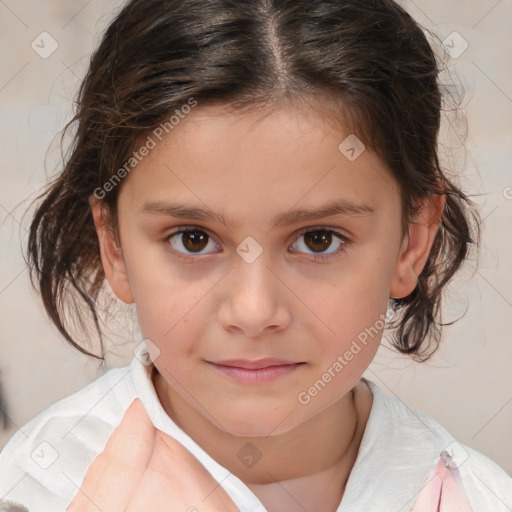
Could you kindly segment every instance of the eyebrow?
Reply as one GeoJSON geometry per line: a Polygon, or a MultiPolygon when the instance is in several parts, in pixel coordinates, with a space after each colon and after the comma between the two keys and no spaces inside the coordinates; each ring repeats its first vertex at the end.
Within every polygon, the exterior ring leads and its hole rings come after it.
{"type": "MultiPolygon", "coordinates": [[[[376,213],[375,207],[365,204],[346,199],[339,199],[327,203],[317,208],[307,209],[295,209],[276,215],[271,221],[272,229],[281,226],[338,215],[351,216],[356,216],[371,215],[376,213]]],[[[140,213],[144,215],[165,216],[172,217],[178,219],[215,221],[229,228],[230,222],[222,213],[217,213],[208,208],[174,202],[156,201],[146,201],[140,209],[140,213]]]]}

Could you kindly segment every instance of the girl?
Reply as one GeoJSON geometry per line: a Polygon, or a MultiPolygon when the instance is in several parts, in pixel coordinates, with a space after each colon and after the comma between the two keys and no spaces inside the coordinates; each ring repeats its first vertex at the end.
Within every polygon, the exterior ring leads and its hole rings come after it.
{"type": "Polygon", "coordinates": [[[0,493],[4,506],[35,511],[316,511],[512,511],[512,479],[487,457],[459,443],[434,420],[385,395],[362,375],[375,355],[385,327],[393,330],[396,350],[426,360],[438,344],[441,293],[479,240],[478,215],[466,195],[443,174],[436,151],[441,108],[437,61],[423,33],[411,17],[391,0],[180,0],[131,0],[107,29],[79,92],[75,140],[63,173],[45,190],[31,226],[27,255],[49,315],[64,337],[80,351],[92,356],[71,331],[69,324],[89,313],[99,334],[100,292],[109,289],[124,303],[135,305],[142,341],[130,366],[113,369],[82,390],[47,409],[16,433],[0,455],[0,493]]]}

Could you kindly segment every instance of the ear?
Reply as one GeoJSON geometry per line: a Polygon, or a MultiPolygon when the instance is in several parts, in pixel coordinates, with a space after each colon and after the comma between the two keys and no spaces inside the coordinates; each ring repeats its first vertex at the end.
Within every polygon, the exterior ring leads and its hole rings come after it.
{"type": "Polygon", "coordinates": [[[123,302],[128,304],[134,302],[133,296],[128,278],[126,266],[121,248],[115,240],[113,240],[108,228],[104,213],[104,207],[101,201],[91,195],[89,198],[97,234],[98,234],[102,264],[109,284],[117,297],[123,302]]]}
{"type": "Polygon", "coordinates": [[[406,297],[413,292],[416,287],[418,281],[418,277],[421,273],[426,263],[440,224],[442,217],[446,199],[445,195],[438,195],[434,194],[429,198],[422,199],[420,209],[416,217],[413,222],[409,227],[407,235],[404,240],[390,290],[390,296],[393,298],[402,298],[406,297]]]}

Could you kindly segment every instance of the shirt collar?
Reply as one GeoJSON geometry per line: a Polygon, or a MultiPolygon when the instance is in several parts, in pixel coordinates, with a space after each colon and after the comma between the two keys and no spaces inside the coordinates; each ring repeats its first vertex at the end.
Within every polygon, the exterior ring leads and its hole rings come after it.
{"type": "MultiPolygon", "coordinates": [[[[372,393],[373,402],[355,463],[348,479],[344,495],[337,512],[360,510],[362,505],[369,506],[395,506],[397,511],[408,510],[407,503],[411,506],[449,440],[434,429],[429,418],[411,409],[399,399],[386,396],[374,382],[364,378],[372,393]]],[[[244,512],[265,512],[265,508],[249,488],[239,479],[216,461],[169,417],[160,403],[151,378],[154,367],[142,342],[135,351],[131,366],[136,396],[140,398],[155,427],[172,436],[190,451],[203,465],[244,512]]],[[[365,508],[369,511],[374,508],[365,508]]]]}

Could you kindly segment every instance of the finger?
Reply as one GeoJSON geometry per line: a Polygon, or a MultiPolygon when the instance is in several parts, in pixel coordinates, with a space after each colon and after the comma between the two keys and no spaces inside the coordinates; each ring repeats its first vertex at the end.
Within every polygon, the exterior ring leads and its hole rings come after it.
{"type": "Polygon", "coordinates": [[[87,472],[81,487],[71,505],[67,510],[71,512],[98,512],[98,510],[112,512],[124,512],[144,473],[153,452],[156,431],[144,408],[143,404],[139,399],[135,399],[126,411],[121,422],[111,435],[102,453],[96,457],[87,472]]]}
{"type": "Polygon", "coordinates": [[[205,496],[198,496],[198,490],[205,487],[201,485],[206,475],[212,479],[208,486],[209,493],[213,489],[216,483],[199,462],[175,439],[157,430],[156,432],[154,449],[137,491],[131,499],[128,512],[139,512],[145,510],[157,510],[161,512],[174,512],[178,510],[188,510],[195,503],[201,500],[205,496]],[[200,466],[200,471],[191,463],[191,459],[195,460],[200,466]]]}
{"type": "Polygon", "coordinates": [[[159,430],[156,430],[154,449],[146,470],[137,491],[132,498],[128,511],[139,512],[143,510],[157,510],[161,512],[174,512],[178,510],[200,510],[206,512],[214,510],[224,512],[239,511],[226,492],[200,462],[180,443],[175,439],[159,430]]]}

